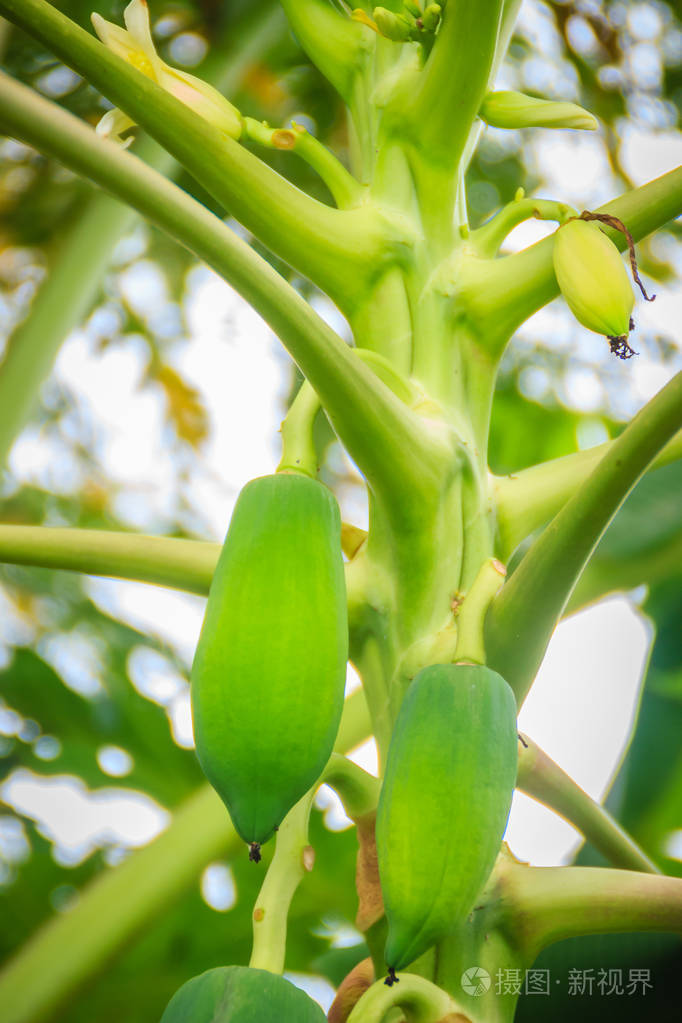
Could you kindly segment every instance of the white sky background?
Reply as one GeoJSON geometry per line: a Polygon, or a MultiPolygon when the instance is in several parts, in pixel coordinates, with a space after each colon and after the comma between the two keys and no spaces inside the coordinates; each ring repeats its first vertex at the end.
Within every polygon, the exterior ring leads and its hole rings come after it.
{"type": "MultiPolygon", "coordinates": [[[[278,431],[290,378],[290,362],[256,314],[213,274],[201,267],[192,271],[184,310],[171,305],[156,265],[144,258],[145,234],[140,230],[118,248],[119,267],[139,252],[139,260],[110,277],[111,300],[65,343],[56,365],[55,380],[76,399],[70,419],[74,437],[88,424],[94,451],[103,473],[117,483],[116,513],[141,531],[162,532],[177,510],[175,454],[167,442],[161,400],[152,389],[140,387],[148,354],[142,342],[131,336],[100,353],[97,339],[117,332],[116,298],[121,294],[143,319],[185,316],[186,338],[169,346],[169,360],[198,391],[210,414],[211,434],[199,457],[189,461],[187,524],[207,538],[222,541],[237,493],[250,478],[273,471],[279,458],[278,431]]],[[[637,705],[641,677],[651,637],[649,627],[626,597],[615,597],[565,622],[557,630],[534,688],[521,714],[520,726],[595,798],[604,796],[621,758],[637,705]]],[[[99,843],[112,847],[112,859],[145,842],[167,824],[167,814],[147,799],[126,797],[122,791],[128,767],[124,751],[99,751],[112,777],[112,787],[90,794],[79,784],[59,778],[40,783],[25,773],[12,779],[2,794],[28,815],[38,818],[63,862],[76,862],[99,843]]],[[[562,303],[556,301],[528,322],[519,341],[578,346],[582,364],[570,369],[562,381],[529,380],[529,391],[538,398],[552,387],[566,403],[585,411],[615,410],[627,418],[668,380],[673,370],[660,362],[655,346],[643,344],[638,359],[616,365],[598,338],[575,326],[562,303]],[[630,381],[627,389],[610,385],[614,379],[630,381]]],[[[623,189],[612,173],[599,135],[543,131],[522,136],[529,171],[543,182],[534,193],[590,209],[623,189]]],[[[92,580],[89,591],[98,604],[174,648],[189,667],[205,605],[201,599],[135,583],[92,580]]],[[[566,862],[580,841],[574,829],[529,799],[516,797],[506,838],[519,857],[541,865],[566,862]]],[[[621,146],[626,170],[637,185],[682,163],[682,136],[664,111],[654,109],[649,118],[624,128],[621,146]]],[[[84,483],[66,442],[28,426],[13,448],[9,464],[15,480],[71,492],[84,483]]],[[[577,98],[575,81],[558,79],[540,3],[526,2],[521,23],[527,37],[537,39],[539,52],[516,74],[503,70],[497,87],[557,90],[564,99],[577,98]]],[[[169,708],[177,741],[192,742],[186,681],[173,675],[164,659],[150,651],[131,667],[133,682],[169,708]]],[[[664,284],[654,305],[637,302],[638,338],[658,332],[673,340],[681,352],[682,284],[664,284]]],[[[630,17],[640,18],[640,49],[629,56],[645,76],[656,72],[650,48],[660,46],[649,4],[629,4],[630,17]]],[[[76,685],[98,685],[88,652],[67,646],[49,654],[79,673],[76,685]]],[[[4,608],[0,623],[0,660],[3,641],[31,642],[31,628],[14,609],[4,608]]],[[[204,876],[204,895],[217,908],[229,908],[229,871],[204,876]]],[[[520,249],[555,228],[532,220],[512,233],[507,248],[520,249]]],[[[341,495],[345,515],[362,526],[365,510],[355,491],[341,495]]],[[[21,836],[0,831],[0,851],[21,842],[21,836]]],[[[0,709],[0,734],[20,725],[0,709]]],[[[362,749],[360,760],[371,769],[375,759],[371,746],[362,749]]],[[[320,306],[338,328],[336,311],[320,306]]],[[[673,255],[682,271],[682,246],[673,255]]]]}

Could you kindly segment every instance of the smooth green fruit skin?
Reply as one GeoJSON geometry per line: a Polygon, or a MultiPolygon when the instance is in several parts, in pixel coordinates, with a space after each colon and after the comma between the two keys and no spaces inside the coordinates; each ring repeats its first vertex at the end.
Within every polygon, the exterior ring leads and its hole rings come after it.
{"type": "Polygon", "coordinates": [[[161,1023],[325,1023],[324,1013],[305,993],[280,976],[261,970],[244,967],[231,966],[212,969],[188,981],[175,993],[162,1016],[161,1023]]]}
{"type": "Polygon", "coordinates": [[[595,117],[587,111],[573,103],[539,99],[516,91],[498,91],[486,94],[480,109],[480,116],[487,123],[495,127],[505,129],[518,129],[528,127],[565,128],[588,130],[596,130],[599,126],[595,117]]]}
{"type": "Polygon", "coordinates": [[[574,219],[561,226],[555,234],[553,256],[555,274],[561,291],[574,316],[585,328],[610,337],[628,336],[630,319],[634,305],[634,292],[624,263],[616,246],[595,223],[574,219]]]}
{"type": "Polygon", "coordinates": [[[315,783],[332,752],[343,705],[348,647],[347,612],[338,505],[332,493],[320,483],[301,475],[284,473],[253,480],[240,492],[213,580],[191,676],[192,709],[197,755],[206,776],[226,804],[238,833],[248,844],[265,842],[298,799],[315,783]]]}
{"type": "Polygon", "coordinates": [[[411,683],[399,712],[389,750],[376,821],[376,836],[380,878],[389,930],[385,953],[386,964],[396,970],[402,969],[459,925],[468,915],[495,862],[507,822],[517,771],[516,705],[512,691],[503,678],[486,667],[475,665],[435,665],[422,670],[411,683]]]}

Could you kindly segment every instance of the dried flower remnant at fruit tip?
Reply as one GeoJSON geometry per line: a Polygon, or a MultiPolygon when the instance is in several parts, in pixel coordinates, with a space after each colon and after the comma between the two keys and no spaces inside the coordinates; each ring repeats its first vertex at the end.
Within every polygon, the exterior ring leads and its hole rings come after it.
{"type": "Polygon", "coordinates": [[[252,842],[249,847],[249,862],[259,863],[262,859],[260,843],[256,842],[252,842]]]}
{"type": "MultiPolygon", "coordinates": [[[[655,293],[649,296],[646,291],[639,275],[634,242],[631,234],[622,221],[614,216],[592,213],[584,210],[580,218],[587,221],[598,221],[619,231],[626,236],[633,279],[638,286],[645,300],[652,303],[656,297],[655,293]]],[[[615,355],[620,359],[625,361],[638,354],[629,344],[627,334],[618,336],[607,336],[611,353],[615,355]]],[[[632,332],[635,328],[635,320],[631,317],[629,321],[629,331],[632,332]]]]}

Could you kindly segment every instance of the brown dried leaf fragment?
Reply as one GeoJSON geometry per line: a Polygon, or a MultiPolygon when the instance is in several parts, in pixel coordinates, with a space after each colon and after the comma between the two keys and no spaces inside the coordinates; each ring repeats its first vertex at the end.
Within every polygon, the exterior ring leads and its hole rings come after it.
{"type": "Polygon", "coordinates": [[[345,1023],[354,1007],[365,992],[374,983],[375,975],[372,960],[368,957],[360,962],[346,977],[339,987],[336,997],[329,1010],[327,1019],[331,1023],[345,1023]]]}

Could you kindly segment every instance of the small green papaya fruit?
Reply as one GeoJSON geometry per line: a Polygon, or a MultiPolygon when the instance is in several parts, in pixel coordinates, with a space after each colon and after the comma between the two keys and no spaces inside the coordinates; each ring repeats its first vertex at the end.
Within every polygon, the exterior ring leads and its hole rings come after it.
{"type": "Polygon", "coordinates": [[[516,705],[511,689],[500,675],[481,665],[434,665],[421,671],[411,683],[399,712],[388,753],[386,770],[378,805],[376,833],[379,872],[389,930],[385,951],[390,978],[457,926],[468,915],[495,862],[507,822],[517,771],[516,705]]]}
{"type": "Polygon", "coordinates": [[[553,259],[555,274],[561,291],[575,318],[588,329],[609,337],[627,337],[630,329],[630,319],[634,305],[634,292],[626,267],[616,246],[596,224],[578,218],[570,220],[559,228],[554,237],[553,259]]]}
{"type": "Polygon", "coordinates": [[[315,782],[331,754],[343,706],[348,645],[347,613],[339,509],[333,494],[320,483],[303,475],[282,473],[253,480],[240,492],[210,589],[204,621],[192,668],[191,693],[196,749],[202,769],[227,806],[238,834],[251,846],[251,859],[259,860],[260,845],[272,835],[288,811],[315,782]]]}
{"type": "Polygon", "coordinates": [[[282,977],[263,970],[240,966],[230,966],[212,969],[188,981],[176,992],[163,1013],[160,1023],[295,1023],[325,1023],[325,1017],[320,1007],[301,990],[282,977]]]}

